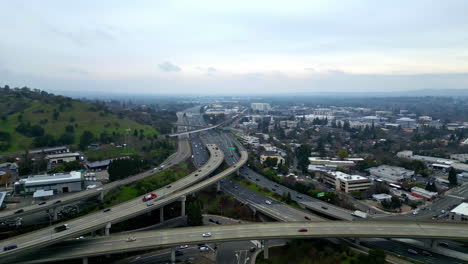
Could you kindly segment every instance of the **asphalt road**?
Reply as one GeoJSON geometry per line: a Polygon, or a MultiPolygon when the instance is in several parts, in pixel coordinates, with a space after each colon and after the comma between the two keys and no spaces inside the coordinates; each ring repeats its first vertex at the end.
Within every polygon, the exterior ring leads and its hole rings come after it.
{"type": "Polygon", "coordinates": [[[12,244],[19,247],[14,250],[0,252],[0,256],[15,254],[28,249],[37,248],[52,244],[68,238],[76,237],[104,227],[109,223],[116,223],[153,210],[176,200],[180,197],[186,194],[183,190],[190,186],[192,188],[200,185],[194,184],[209,175],[223,162],[224,156],[221,150],[214,145],[207,146],[211,153],[210,160],[201,168],[187,176],[172,184],[152,192],[158,195],[158,199],[150,201],[155,205],[147,206],[147,202],[142,202],[143,196],[112,207],[112,211],[106,212],[100,211],[95,213],[86,215],[68,222],[70,229],[58,233],[54,232],[54,226],[46,228],[9,239],[1,242],[4,246],[12,244]]]}
{"type": "MultiPolygon", "coordinates": [[[[271,223],[226,225],[180,228],[164,230],[136,232],[132,234],[137,240],[132,242],[127,242],[128,234],[117,234],[102,238],[68,241],[54,248],[54,253],[41,251],[33,256],[34,260],[25,263],[37,263],[47,261],[62,260],[107,254],[128,252],[137,250],[150,249],[162,246],[178,246],[182,244],[216,243],[240,240],[285,239],[336,237],[374,237],[389,238],[393,237],[406,238],[460,239],[468,239],[468,229],[463,224],[435,223],[414,222],[410,223],[406,221],[400,222],[373,222],[328,221],[324,222],[299,222],[283,223],[279,222],[271,223]],[[211,237],[205,237],[201,235],[210,231],[211,237]],[[305,227],[306,232],[298,232],[305,227]]],[[[2,262],[7,259],[1,258],[2,262]]]]}

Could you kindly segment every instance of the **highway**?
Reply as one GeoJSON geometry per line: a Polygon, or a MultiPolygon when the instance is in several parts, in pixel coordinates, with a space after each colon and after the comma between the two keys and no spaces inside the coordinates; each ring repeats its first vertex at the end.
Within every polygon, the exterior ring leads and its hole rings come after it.
{"type": "Polygon", "coordinates": [[[161,163],[155,172],[154,169],[120,180],[106,184],[101,187],[74,193],[73,193],[61,198],[48,200],[46,204],[42,205],[37,204],[0,212],[0,221],[4,221],[11,218],[21,217],[25,215],[49,210],[57,207],[61,207],[84,200],[104,194],[111,190],[120,186],[127,185],[152,175],[156,172],[160,171],[159,168],[164,170],[173,166],[189,158],[191,154],[188,136],[184,135],[178,137],[178,148],[177,152],[168,157],[165,161],[161,163]],[[14,213],[19,209],[23,209],[23,212],[16,214],[14,213]]]}
{"type": "Polygon", "coordinates": [[[99,238],[65,242],[58,246],[54,247],[54,252],[42,251],[34,253],[34,259],[23,263],[40,263],[117,253],[129,252],[168,246],[178,246],[182,244],[217,243],[232,241],[251,240],[317,238],[354,238],[358,237],[399,238],[459,239],[468,239],[468,229],[465,224],[444,223],[408,222],[381,222],[369,221],[363,222],[341,221],[326,221],[322,222],[294,222],[288,223],[278,222],[270,223],[208,226],[170,229],[166,230],[136,232],[132,234],[137,240],[133,242],[127,242],[128,234],[118,234],[99,238]],[[212,237],[203,237],[202,233],[210,232],[212,237]],[[304,232],[298,231],[305,228],[304,232]]]}
{"type": "MultiPolygon", "coordinates": [[[[208,145],[207,147],[210,152],[210,158],[206,164],[201,168],[187,176],[169,185],[152,192],[158,195],[158,199],[150,201],[155,205],[147,206],[147,203],[141,201],[142,196],[115,206],[108,212],[101,211],[68,221],[67,224],[71,227],[68,230],[56,233],[53,226],[12,238],[5,241],[1,241],[1,245],[8,245],[13,244],[19,247],[13,250],[0,252],[0,257],[7,255],[11,255],[31,249],[38,248],[58,242],[69,238],[73,238],[103,228],[110,223],[117,223],[151,211],[160,207],[178,200],[185,195],[197,191],[196,187],[206,187],[203,183],[207,182],[211,179],[204,181],[200,184],[194,184],[212,173],[223,162],[224,156],[223,152],[215,145],[208,145]]],[[[247,158],[247,154],[245,154],[245,161],[247,158]]]]}

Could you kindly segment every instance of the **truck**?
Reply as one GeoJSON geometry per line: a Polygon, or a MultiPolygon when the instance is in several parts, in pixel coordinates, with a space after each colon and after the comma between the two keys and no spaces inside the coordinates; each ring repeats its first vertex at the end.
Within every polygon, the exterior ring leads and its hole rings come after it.
{"type": "Polygon", "coordinates": [[[141,199],[145,202],[146,202],[153,199],[157,197],[157,195],[153,193],[151,193],[146,195],[141,199]]]}
{"type": "Polygon", "coordinates": [[[68,224],[65,224],[58,226],[53,229],[57,232],[59,232],[64,231],[68,229],[69,229],[69,228],[68,224]]]}
{"type": "Polygon", "coordinates": [[[368,216],[368,214],[364,212],[357,210],[352,213],[351,214],[351,215],[361,218],[367,218],[368,216]]]}

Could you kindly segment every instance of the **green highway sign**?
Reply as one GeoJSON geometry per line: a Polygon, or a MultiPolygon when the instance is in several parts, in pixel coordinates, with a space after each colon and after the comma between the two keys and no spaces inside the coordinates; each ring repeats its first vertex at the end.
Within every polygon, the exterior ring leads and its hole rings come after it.
{"type": "Polygon", "coordinates": [[[235,150],[237,148],[233,147],[229,147],[230,150],[235,150]]]}
{"type": "Polygon", "coordinates": [[[323,192],[320,193],[319,194],[318,192],[317,197],[321,197],[325,196],[325,193],[323,192]]]}

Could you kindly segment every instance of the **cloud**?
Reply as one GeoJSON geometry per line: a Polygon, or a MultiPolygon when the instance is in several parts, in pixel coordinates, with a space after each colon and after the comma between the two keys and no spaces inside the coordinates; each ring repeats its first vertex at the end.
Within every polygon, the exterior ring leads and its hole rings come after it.
{"type": "Polygon", "coordinates": [[[178,66],[168,61],[166,61],[163,63],[158,65],[160,70],[164,72],[180,72],[182,69],[178,66]]]}
{"type": "Polygon", "coordinates": [[[89,72],[83,69],[72,67],[65,70],[67,71],[65,72],[70,73],[76,75],[89,75],[89,72]]]}
{"type": "Polygon", "coordinates": [[[207,74],[208,75],[213,75],[219,71],[216,68],[212,67],[202,67],[198,66],[200,67],[196,67],[196,69],[207,74]]]}

